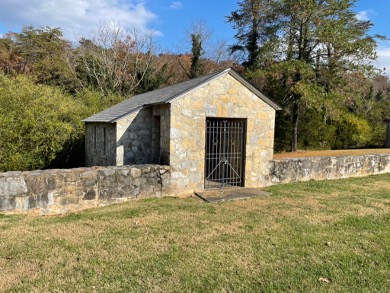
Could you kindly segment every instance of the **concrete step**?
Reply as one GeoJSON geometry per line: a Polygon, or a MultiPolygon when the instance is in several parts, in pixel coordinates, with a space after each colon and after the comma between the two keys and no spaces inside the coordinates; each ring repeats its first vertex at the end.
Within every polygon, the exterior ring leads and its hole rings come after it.
{"type": "Polygon", "coordinates": [[[196,191],[195,194],[196,195],[205,201],[212,203],[236,200],[251,198],[257,196],[269,196],[272,194],[259,188],[248,188],[238,187],[240,188],[234,187],[236,188],[227,188],[211,189],[199,191],[196,191]]]}

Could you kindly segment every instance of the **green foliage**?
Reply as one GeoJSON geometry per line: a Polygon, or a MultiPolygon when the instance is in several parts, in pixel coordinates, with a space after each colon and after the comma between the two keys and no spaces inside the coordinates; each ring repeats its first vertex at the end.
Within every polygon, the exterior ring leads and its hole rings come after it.
{"type": "Polygon", "coordinates": [[[202,35],[200,34],[191,34],[192,44],[192,53],[191,64],[190,75],[192,79],[201,75],[202,67],[202,63],[201,65],[200,59],[203,53],[204,53],[202,47],[202,35]]]}
{"type": "Polygon", "coordinates": [[[135,94],[140,94],[160,88],[166,81],[167,79],[167,63],[160,67],[162,68],[153,67],[149,68],[144,72],[137,72],[137,78],[139,82],[137,87],[135,91],[135,94]]]}
{"type": "Polygon", "coordinates": [[[35,84],[32,79],[20,75],[13,78],[0,73],[0,122],[2,126],[0,130],[0,171],[19,170],[31,170],[52,167],[73,167],[84,166],[84,126],[82,119],[122,101],[123,97],[111,94],[104,96],[99,92],[88,89],[77,92],[74,97],[55,87],[35,84]]]}
{"type": "Polygon", "coordinates": [[[82,103],[85,107],[82,114],[83,115],[81,119],[83,119],[94,114],[123,101],[123,100],[127,98],[119,95],[112,94],[104,95],[99,91],[94,90],[89,88],[76,92],[74,99],[78,102],[82,103]]]}
{"type": "Polygon", "coordinates": [[[27,170],[43,168],[48,166],[56,157],[57,153],[63,149],[65,143],[76,139],[82,134],[83,126],[80,119],[85,111],[85,106],[71,97],[62,93],[59,89],[43,85],[35,85],[32,80],[26,77],[20,76],[13,78],[0,74],[0,122],[2,126],[0,130],[0,171],[15,170],[27,170]]]}
{"type": "Polygon", "coordinates": [[[80,167],[84,166],[85,156],[84,124],[80,121],[83,119],[118,103],[123,101],[124,97],[112,94],[104,95],[101,92],[90,89],[85,89],[83,90],[77,91],[73,97],[74,101],[82,107],[77,115],[78,121],[82,124],[82,128],[80,128],[75,136],[64,143],[62,150],[58,153],[53,161],[46,167],[53,168],[67,168],[80,167]]]}
{"type": "Polygon", "coordinates": [[[382,130],[374,134],[373,129],[383,129],[380,125],[380,118],[372,116],[368,108],[375,109],[381,103],[367,96],[370,80],[374,75],[373,69],[369,61],[375,59],[376,40],[367,33],[373,24],[369,21],[359,21],[352,10],[355,0],[328,0],[324,1],[314,0],[241,0],[237,9],[227,18],[237,32],[236,37],[237,43],[232,48],[245,53],[243,64],[247,66],[247,75],[253,83],[261,85],[262,90],[281,104],[284,109],[283,121],[277,125],[277,129],[276,146],[283,150],[289,148],[286,144],[291,144],[291,150],[295,151],[298,147],[333,148],[355,148],[370,145],[381,145],[379,137],[382,130]]]}
{"type": "Polygon", "coordinates": [[[227,18],[228,21],[237,32],[235,36],[237,43],[230,48],[232,52],[242,52],[243,65],[252,70],[258,69],[263,67],[264,63],[271,59],[269,53],[275,49],[274,44],[276,39],[274,34],[276,29],[276,11],[277,9],[275,1],[261,0],[243,0],[238,3],[239,7],[237,10],[232,12],[227,18]]]}
{"type": "Polygon", "coordinates": [[[336,133],[336,127],[328,121],[323,119],[323,112],[312,109],[308,109],[305,114],[301,119],[301,123],[299,129],[300,140],[299,141],[299,148],[302,149],[312,150],[319,149],[329,149],[334,148],[335,144],[337,140],[336,133]]]}
{"type": "Polygon", "coordinates": [[[370,141],[371,128],[367,120],[363,118],[357,116],[350,113],[346,113],[335,123],[337,128],[337,137],[338,139],[335,148],[341,149],[342,148],[360,148],[366,145],[370,141]]]}
{"type": "Polygon", "coordinates": [[[41,83],[60,86],[67,89],[74,89],[76,82],[68,63],[68,57],[71,53],[71,43],[63,38],[62,31],[58,28],[51,28],[47,27],[43,28],[36,28],[29,26],[25,26],[20,33],[13,33],[13,48],[21,58],[20,66],[24,67],[24,72],[30,72],[35,76],[38,83],[41,83]]]}

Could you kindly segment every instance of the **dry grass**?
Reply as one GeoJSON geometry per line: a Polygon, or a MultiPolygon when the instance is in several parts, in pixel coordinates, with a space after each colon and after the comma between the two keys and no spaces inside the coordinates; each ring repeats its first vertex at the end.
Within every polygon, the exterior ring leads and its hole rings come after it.
{"type": "Polygon", "coordinates": [[[44,217],[13,215],[0,215],[0,291],[19,292],[204,292],[360,292],[390,291],[390,253],[389,249],[390,237],[390,173],[386,175],[340,180],[291,184],[269,187],[272,196],[217,204],[207,204],[197,199],[184,199],[170,198],[142,200],[101,208],[92,209],[66,216],[44,217]]]}
{"type": "Polygon", "coordinates": [[[356,149],[352,150],[328,150],[312,151],[308,151],[300,150],[296,152],[290,152],[280,153],[274,154],[274,159],[290,158],[309,157],[314,157],[333,156],[335,157],[340,156],[354,156],[374,154],[390,154],[390,149],[356,149]]]}

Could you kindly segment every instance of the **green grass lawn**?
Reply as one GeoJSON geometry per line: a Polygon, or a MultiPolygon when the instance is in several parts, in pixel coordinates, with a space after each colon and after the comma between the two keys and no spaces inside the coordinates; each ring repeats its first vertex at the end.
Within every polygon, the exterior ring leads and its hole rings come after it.
{"type": "Polygon", "coordinates": [[[371,177],[281,185],[267,188],[273,196],[216,204],[207,204],[195,198],[186,199],[170,198],[140,200],[81,212],[65,216],[39,217],[20,215],[0,215],[0,292],[191,292],[390,292],[390,174],[371,177]]]}

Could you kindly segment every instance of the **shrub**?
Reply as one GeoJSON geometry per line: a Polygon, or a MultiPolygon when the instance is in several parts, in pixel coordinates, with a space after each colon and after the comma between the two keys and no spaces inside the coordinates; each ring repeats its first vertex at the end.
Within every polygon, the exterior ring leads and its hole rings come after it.
{"type": "Polygon", "coordinates": [[[0,73],[0,171],[17,170],[30,170],[48,167],[68,142],[77,140],[83,135],[83,124],[81,120],[87,111],[86,106],[80,101],[62,92],[59,88],[43,85],[37,85],[29,78],[24,76],[8,77],[0,73]]]}

